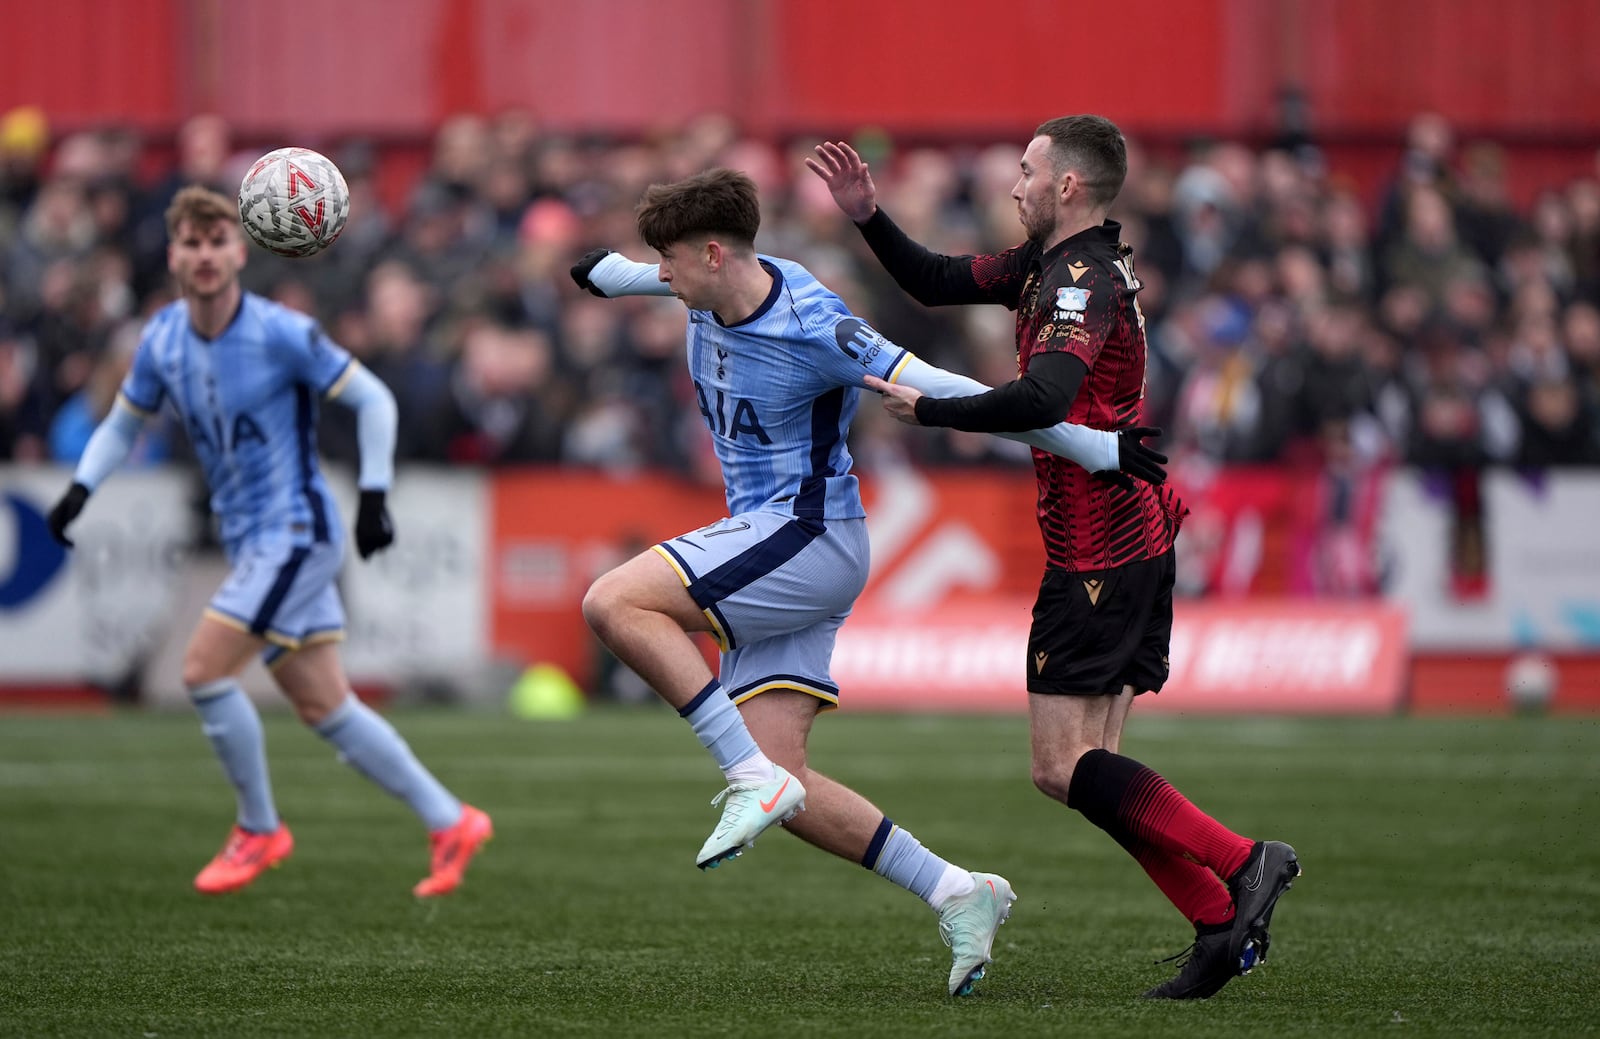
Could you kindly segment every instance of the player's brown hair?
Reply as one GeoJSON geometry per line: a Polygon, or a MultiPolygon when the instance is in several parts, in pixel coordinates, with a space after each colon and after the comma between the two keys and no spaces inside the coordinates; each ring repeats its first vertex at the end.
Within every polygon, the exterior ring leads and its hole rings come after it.
{"type": "Polygon", "coordinates": [[[197,230],[206,231],[221,220],[232,225],[238,218],[237,208],[223,195],[213,190],[200,186],[192,185],[183,188],[176,194],[165,213],[166,226],[169,237],[175,237],[181,224],[186,220],[192,222],[197,230]]]}
{"type": "Polygon", "coordinates": [[[760,223],[760,210],[756,186],[748,175],[728,168],[715,168],[673,183],[652,185],[646,190],[636,210],[637,225],[641,238],[658,253],[676,243],[698,235],[725,236],[735,248],[752,249],[760,223]]]}
{"type": "Polygon", "coordinates": [[[1050,151],[1054,173],[1058,176],[1068,170],[1078,173],[1082,184],[1097,205],[1109,207],[1119,193],[1127,174],[1126,141],[1116,125],[1104,117],[1093,115],[1074,115],[1047,120],[1036,129],[1035,136],[1046,136],[1052,140],[1050,151]]]}

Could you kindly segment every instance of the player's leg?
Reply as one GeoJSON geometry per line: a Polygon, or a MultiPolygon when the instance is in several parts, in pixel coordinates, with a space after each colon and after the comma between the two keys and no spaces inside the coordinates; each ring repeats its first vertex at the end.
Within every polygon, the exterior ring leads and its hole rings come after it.
{"type": "Polygon", "coordinates": [[[597,579],[583,600],[584,617],[601,642],[642,678],[687,722],[731,784],[769,781],[776,775],[688,633],[712,630],[710,620],[693,599],[678,571],[659,552],[649,549],[597,579]]]}
{"type": "MultiPolygon", "coordinates": [[[[1216,929],[1229,923],[1233,917],[1232,901],[1224,885],[1214,872],[1188,858],[1129,837],[1124,840],[1124,846],[1167,897],[1198,930],[1216,929]]],[[[1114,755],[1119,751],[1122,732],[1135,697],[1134,687],[1129,685],[1113,698],[1109,708],[1101,748],[1114,755]]]]}
{"type": "Polygon", "coordinates": [[[724,675],[751,731],[769,757],[806,784],[807,810],[786,824],[786,828],[814,846],[859,864],[918,896],[940,915],[940,934],[952,949],[952,967],[947,980],[951,995],[968,995],[989,964],[995,932],[1008,916],[1015,897],[1006,879],[997,875],[971,872],[940,857],[858,792],[809,767],[807,741],[817,712],[836,701],[837,691],[827,670],[842,615],[799,632],[769,638],[731,653],[724,660],[724,675]]]}
{"type": "MultiPolygon", "coordinates": [[[[1231,872],[1243,862],[1251,844],[1197,809],[1151,769],[1097,745],[1103,739],[1114,696],[1030,694],[1034,782],[1042,792],[1078,811],[1126,847],[1148,845],[1213,870],[1212,888],[1222,890],[1215,874],[1219,862],[1231,872]]],[[[1215,909],[1204,900],[1177,905],[1190,920],[1215,914],[1215,909]]]]}
{"type": "MultiPolygon", "coordinates": [[[[761,751],[688,633],[711,630],[710,623],[690,596],[677,572],[656,551],[646,551],[597,579],[583,601],[584,616],[600,641],[646,681],[687,723],[729,781],[729,805],[723,816],[730,823],[747,815],[749,791],[777,781],[775,767],[761,751]]],[[[758,826],[765,813],[748,814],[747,823],[758,826]]],[[[784,789],[785,800],[801,784],[784,789]]],[[[794,810],[798,799],[786,809],[794,810]]]]}
{"type": "MultiPolygon", "coordinates": [[[[1206,998],[1234,976],[1251,968],[1265,943],[1271,905],[1251,916],[1260,923],[1242,936],[1234,908],[1244,868],[1260,844],[1229,830],[1193,804],[1153,770],[1116,751],[1134,691],[1159,689],[1165,679],[1171,626],[1172,556],[1161,558],[1092,576],[1076,575],[1054,587],[1049,609],[1036,612],[1035,639],[1060,634],[1048,618],[1062,619],[1080,633],[1079,644],[1108,648],[1089,653],[1066,653],[1054,687],[1032,688],[1035,780],[1040,787],[1105,830],[1135,857],[1161,890],[1197,929],[1195,949],[1179,977],[1146,995],[1174,998],[1206,998]]],[[[1290,861],[1271,863],[1281,873],[1293,866],[1293,852],[1284,845],[1290,861]]]]}
{"type": "Polygon", "coordinates": [[[1120,744],[1121,727],[1128,714],[1129,687],[1158,690],[1165,676],[1166,643],[1170,638],[1172,558],[1170,553],[1158,559],[1093,573],[1046,571],[1035,607],[1030,640],[1030,708],[1033,779],[1041,791],[1079,811],[1120,841],[1130,838],[1191,859],[1228,878],[1248,856],[1252,842],[1232,832],[1198,810],[1152,770],[1108,748],[1120,744]]]}
{"type": "Polygon", "coordinates": [[[712,631],[710,621],[691,597],[679,575],[659,553],[652,549],[641,553],[598,578],[587,591],[582,606],[585,619],[600,641],[643,679],[671,706],[681,711],[690,705],[714,676],[688,633],[712,631]]]}
{"type": "Polygon", "coordinates": [[[303,723],[338,750],[339,759],[411,808],[422,822],[430,838],[430,873],[412,891],[421,898],[449,893],[460,885],[469,862],[494,832],[488,814],[461,802],[420,762],[402,735],[384,718],[361,702],[352,692],[340,658],[336,641],[343,627],[343,609],[330,582],[318,592],[281,614],[278,623],[305,641],[298,650],[272,653],[268,664],[271,674],[303,723]]]}
{"type": "Polygon", "coordinates": [[[242,888],[293,852],[293,836],[277,814],[270,781],[261,720],[256,708],[236,678],[265,643],[238,615],[252,616],[271,587],[265,580],[278,569],[273,559],[242,558],[219,589],[191,636],[182,665],[182,679],[202,722],[203,729],[236,795],[237,811],[235,824],[219,853],[194,877],[195,888],[205,894],[220,894],[242,888]]]}
{"type": "MultiPolygon", "coordinates": [[[[1247,973],[1265,960],[1270,942],[1269,928],[1276,902],[1301,872],[1294,848],[1281,842],[1252,840],[1244,861],[1230,871],[1225,864],[1213,872],[1225,883],[1230,906],[1228,917],[1227,954],[1222,958],[1230,975],[1247,973]]],[[[1170,553],[1145,565],[1154,588],[1152,604],[1142,632],[1142,640],[1122,678],[1136,689],[1159,690],[1167,677],[1172,625],[1172,595],[1175,573],[1175,556],[1170,553]]],[[[1213,948],[1221,946],[1214,912],[1196,920],[1197,943],[1208,941],[1213,948]]],[[[1174,816],[1181,832],[1192,815],[1210,819],[1174,790],[1169,799],[1182,804],[1174,816]]],[[[1179,852],[1175,858],[1186,866],[1193,852],[1179,852]]]]}
{"type": "Polygon", "coordinates": [[[203,616],[189,640],[182,667],[183,682],[202,721],[203,729],[237,796],[237,825],[249,832],[263,834],[276,830],[280,822],[274,802],[267,765],[262,726],[258,712],[236,678],[261,646],[261,641],[210,616],[203,616]]]}
{"type": "MultiPolygon", "coordinates": [[[[1030,712],[1033,779],[1041,791],[1085,815],[1129,852],[1171,903],[1191,921],[1223,924],[1231,909],[1226,890],[1209,869],[1146,839],[1126,815],[1136,815],[1142,801],[1124,798],[1127,789],[1103,788],[1092,780],[1103,775],[1097,765],[1107,759],[1126,761],[1116,753],[1134,694],[1122,678],[1142,642],[1152,596],[1134,574],[1123,568],[1090,574],[1047,571],[1041,583],[1030,639],[1030,712]]],[[[1211,984],[1217,972],[1210,968],[1201,980],[1211,984]]]]}
{"type": "Polygon", "coordinates": [[[1077,810],[1099,826],[1131,854],[1167,898],[1192,924],[1221,924],[1232,918],[1230,900],[1222,884],[1208,868],[1141,839],[1136,832],[1103,811],[1099,792],[1078,779],[1082,761],[1109,753],[1105,747],[1120,745],[1121,727],[1134,694],[1129,688],[1116,695],[1084,696],[1030,694],[1030,704],[1034,781],[1043,792],[1077,810]]]}
{"type": "Polygon", "coordinates": [[[808,766],[806,743],[816,714],[824,702],[812,695],[791,689],[774,688],[742,703],[739,708],[753,736],[771,759],[804,783],[807,793],[806,810],[786,824],[786,829],[819,849],[860,864],[919,896],[936,910],[951,896],[968,894],[974,887],[970,874],[923,847],[910,832],[889,821],[883,811],[858,792],[808,766]]]}
{"type": "Polygon", "coordinates": [[[716,800],[724,805],[720,821],[697,855],[697,865],[706,869],[735,856],[767,828],[789,818],[804,807],[805,785],[763,754],[720,681],[714,678],[688,633],[709,631],[725,652],[780,632],[800,629],[838,612],[841,595],[845,609],[864,582],[865,565],[842,559],[836,538],[820,520],[800,520],[779,513],[754,512],[723,520],[656,546],[598,579],[584,598],[584,615],[599,639],[679,711],[726,776],[729,785],[716,800]]]}
{"type": "Polygon", "coordinates": [[[1100,747],[1113,753],[1119,753],[1122,735],[1136,695],[1132,686],[1124,685],[1121,691],[1112,698],[1108,707],[1100,747]]]}
{"type": "Polygon", "coordinates": [[[487,814],[460,802],[421,764],[402,735],[352,693],[337,647],[344,634],[344,608],[334,583],[344,556],[341,544],[325,541],[290,549],[291,564],[273,585],[269,610],[263,607],[254,623],[272,645],[263,657],[273,678],[304,724],[338,749],[340,759],[410,807],[426,826],[432,848],[432,873],[413,889],[417,896],[438,895],[454,890],[472,857],[494,831],[487,814]]]}
{"type": "Polygon", "coordinates": [[[273,678],[294,707],[301,720],[337,750],[342,761],[411,808],[431,834],[446,830],[459,822],[463,814],[462,805],[416,757],[405,740],[387,720],[360,701],[350,689],[335,642],[319,642],[282,655],[270,666],[273,678]]]}
{"type": "MultiPolygon", "coordinates": [[[[1287,846],[1254,842],[1251,858],[1224,883],[1217,873],[1191,859],[1190,854],[1137,837],[1130,826],[1099,821],[1136,860],[1166,896],[1193,923],[1195,936],[1176,975],[1144,993],[1147,999],[1204,999],[1216,994],[1235,977],[1248,972],[1264,957],[1272,905],[1261,907],[1251,902],[1252,895],[1241,887],[1241,877],[1264,849],[1287,846]]],[[[1137,778],[1128,784],[1112,783],[1121,790],[1096,791],[1107,773],[1128,772],[1144,768],[1114,752],[1120,741],[1120,722],[1109,731],[1102,771],[1097,773],[1095,756],[1086,756],[1074,777],[1074,806],[1100,804],[1102,812],[1111,799],[1127,797],[1130,789],[1141,785],[1137,778]]],[[[1154,795],[1157,804],[1179,794],[1163,795],[1171,786],[1148,769],[1143,792],[1154,795]]],[[[1185,799],[1179,813],[1197,810],[1185,799]]],[[[1131,702],[1134,687],[1128,686],[1121,695],[1131,702]]],[[[1284,863],[1274,861],[1273,867],[1281,869],[1284,863]]]]}

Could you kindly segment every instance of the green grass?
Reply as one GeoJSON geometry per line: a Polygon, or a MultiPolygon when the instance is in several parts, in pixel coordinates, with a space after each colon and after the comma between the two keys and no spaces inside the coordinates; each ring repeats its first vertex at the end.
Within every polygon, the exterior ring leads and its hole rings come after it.
{"type": "Polygon", "coordinates": [[[1600,1028],[1600,727],[1589,720],[1133,720],[1125,747],[1237,831],[1291,840],[1307,872],[1278,908],[1271,963],[1204,1004],[1150,1004],[1135,997],[1173,969],[1151,962],[1186,945],[1186,926],[1130,859],[1100,832],[1029,785],[1024,720],[824,716],[813,738],[813,763],[861,789],[933,848],[968,867],[1005,872],[1022,895],[977,996],[957,1003],[943,995],[948,956],[926,907],[881,879],[775,833],[739,861],[702,875],[691,858],[717,816],[707,803],[720,779],[684,727],[664,710],[610,710],[567,722],[533,724],[474,713],[404,712],[394,717],[420,754],[458,793],[493,813],[499,834],[456,896],[422,905],[408,895],[427,858],[413,817],[336,762],[329,748],[281,715],[267,722],[279,805],[298,837],[295,857],[242,894],[208,901],[188,886],[231,822],[231,799],[193,717],[137,715],[83,718],[0,716],[0,1035],[51,1036],[633,1036],[1015,1036],[1576,1035],[1600,1028]]]}

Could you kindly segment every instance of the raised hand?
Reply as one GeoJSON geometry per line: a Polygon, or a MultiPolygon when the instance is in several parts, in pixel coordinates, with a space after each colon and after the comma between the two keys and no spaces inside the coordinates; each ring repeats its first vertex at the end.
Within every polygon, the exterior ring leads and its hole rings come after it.
{"type": "Polygon", "coordinates": [[[804,162],[827,186],[836,204],[855,223],[865,223],[876,211],[876,190],[868,165],[847,142],[824,142],[814,147],[815,158],[807,157],[804,162]]]}

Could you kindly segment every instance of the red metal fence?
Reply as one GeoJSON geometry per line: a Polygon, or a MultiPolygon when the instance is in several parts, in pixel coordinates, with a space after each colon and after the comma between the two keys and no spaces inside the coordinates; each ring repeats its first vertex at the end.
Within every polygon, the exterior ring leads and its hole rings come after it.
{"type": "Polygon", "coordinates": [[[681,0],[671,5],[614,0],[279,0],[267,5],[201,0],[0,0],[0,106],[37,102],[65,125],[116,119],[159,130],[198,110],[219,110],[246,133],[424,133],[449,111],[524,107],[552,125],[633,132],[699,110],[729,111],[759,133],[805,133],[871,122],[902,132],[1014,135],[1055,111],[1104,111],[1135,131],[1247,134],[1269,127],[1280,86],[1303,86],[1322,131],[1339,136],[1392,135],[1416,110],[1438,109],[1475,132],[1588,142],[1600,126],[1600,67],[1590,53],[1600,36],[1600,5],[1588,0],[1543,0],[1534,6],[1480,0],[1156,0],[1110,5],[1014,0],[1000,6],[963,0],[681,0]]]}

